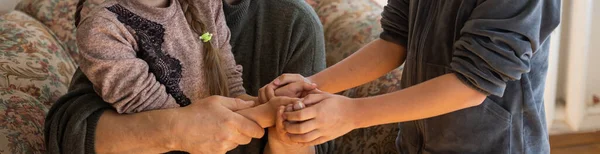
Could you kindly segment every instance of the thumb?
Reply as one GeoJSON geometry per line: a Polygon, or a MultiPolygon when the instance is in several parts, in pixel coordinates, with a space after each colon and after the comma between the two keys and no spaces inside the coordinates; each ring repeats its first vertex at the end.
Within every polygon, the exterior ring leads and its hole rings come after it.
{"type": "Polygon", "coordinates": [[[293,85],[290,85],[292,89],[296,91],[296,92],[311,91],[317,88],[317,85],[315,83],[303,82],[295,82],[297,83],[293,83],[293,85]]]}
{"type": "Polygon", "coordinates": [[[253,107],[255,103],[253,102],[255,101],[246,101],[236,98],[227,98],[229,99],[225,99],[221,104],[225,107],[235,112],[236,111],[245,109],[253,107]]]}

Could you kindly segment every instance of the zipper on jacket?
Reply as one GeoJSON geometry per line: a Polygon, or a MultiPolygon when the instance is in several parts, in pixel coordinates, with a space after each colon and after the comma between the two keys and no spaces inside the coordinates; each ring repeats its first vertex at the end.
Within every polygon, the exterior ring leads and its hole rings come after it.
{"type": "MultiPolygon", "coordinates": [[[[417,55],[418,63],[418,69],[419,71],[423,71],[423,65],[427,63],[424,62],[424,53],[423,49],[424,49],[427,37],[428,34],[434,21],[437,16],[438,6],[440,5],[436,5],[440,2],[435,1],[431,1],[427,0],[429,1],[423,1],[428,3],[429,8],[427,9],[431,11],[426,15],[426,19],[427,21],[421,34],[420,35],[420,39],[419,51],[417,55]]],[[[421,137],[421,144],[418,153],[423,153],[427,136],[425,128],[425,125],[423,120],[418,120],[417,123],[417,127],[420,133],[421,137]]],[[[426,72],[418,72],[418,77],[417,75],[418,80],[422,81],[424,78],[424,73],[426,72]]]]}

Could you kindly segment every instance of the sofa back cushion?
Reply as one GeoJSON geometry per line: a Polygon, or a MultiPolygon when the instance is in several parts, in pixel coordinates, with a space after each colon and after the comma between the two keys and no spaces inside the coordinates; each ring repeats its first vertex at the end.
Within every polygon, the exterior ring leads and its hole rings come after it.
{"type": "Polygon", "coordinates": [[[76,6],[78,0],[21,0],[21,2],[17,5],[15,9],[26,13],[38,20],[45,25],[51,29],[51,30],[66,47],[66,51],[73,57],[75,58],[78,52],[76,45],[74,20],[74,14],[76,6]]]}
{"type": "Polygon", "coordinates": [[[48,107],[60,97],[66,93],[70,80],[75,69],[74,63],[70,56],[66,53],[67,48],[57,41],[57,37],[43,24],[34,19],[28,15],[18,11],[13,11],[0,17],[0,47],[0,66],[0,88],[22,91],[29,94],[48,107]]]}

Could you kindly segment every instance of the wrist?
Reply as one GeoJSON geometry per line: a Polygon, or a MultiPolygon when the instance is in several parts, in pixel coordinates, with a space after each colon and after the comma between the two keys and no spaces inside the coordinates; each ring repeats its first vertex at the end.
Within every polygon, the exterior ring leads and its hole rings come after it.
{"type": "Polygon", "coordinates": [[[247,109],[235,112],[253,121],[258,124],[263,128],[265,128],[273,126],[275,122],[274,123],[275,114],[276,110],[272,109],[269,103],[265,103],[252,108],[247,109]]]}
{"type": "Polygon", "coordinates": [[[266,104],[262,104],[257,107],[258,111],[257,114],[260,115],[259,121],[257,121],[258,124],[264,128],[266,128],[274,126],[275,124],[276,109],[269,104],[270,103],[264,103],[266,104]]]}
{"type": "Polygon", "coordinates": [[[152,129],[148,134],[153,134],[150,136],[156,136],[152,139],[157,142],[157,146],[162,148],[166,151],[182,150],[180,145],[182,145],[177,137],[176,133],[181,132],[182,128],[179,127],[183,125],[177,123],[176,117],[178,117],[179,112],[176,110],[181,110],[186,108],[180,108],[176,109],[158,110],[154,114],[150,114],[146,117],[148,121],[147,123],[151,124],[148,128],[152,129]]]}
{"type": "Polygon", "coordinates": [[[351,123],[354,127],[355,128],[363,128],[370,127],[366,120],[363,119],[367,119],[368,115],[365,115],[365,107],[367,107],[365,101],[367,100],[361,98],[357,99],[353,98],[349,98],[351,99],[350,103],[346,104],[349,106],[348,109],[349,113],[348,116],[351,123]]]}
{"type": "Polygon", "coordinates": [[[265,153],[270,154],[280,154],[278,153],[285,154],[296,153],[300,154],[315,153],[315,151],[314,146],[306,146],[298,144],[293,145],[287,144],[276,139],[270,138],[266,146],[265,147],[265,153]]]}

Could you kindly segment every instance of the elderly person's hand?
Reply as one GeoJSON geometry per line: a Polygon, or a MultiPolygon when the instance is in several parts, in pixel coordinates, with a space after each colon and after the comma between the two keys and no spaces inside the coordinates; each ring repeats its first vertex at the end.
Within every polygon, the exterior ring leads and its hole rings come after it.
{"type": "Polygon", "coordinates": [[[195,153],[224,153],[235,148],[239,145],[244,145],[249,143],[252,138],[261,138],[264,134],[264,130],[256,123],[234,112],[246,108],[253,106],[253,102],[246,102],[239,99],[229,98],[217,96],[212,96],[186,107],[173,119],[171,124],[173,132],[172,139],[179,146],[175,149],[195,153]]]}

